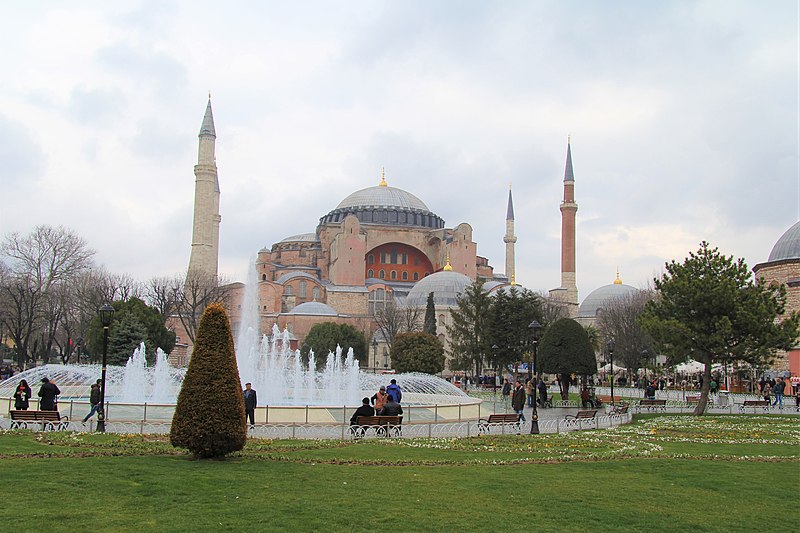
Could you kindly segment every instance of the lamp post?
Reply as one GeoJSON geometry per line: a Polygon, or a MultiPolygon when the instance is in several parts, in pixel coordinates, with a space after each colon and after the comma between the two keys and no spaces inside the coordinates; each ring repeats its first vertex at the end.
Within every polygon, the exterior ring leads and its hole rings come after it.
{"type": "Polygon", "coordinates": [[[614,374],[613,355],[615,344],[614,339],[608,339],[607,344],[607,349],[609,357],[610,366],[611,374],[611,403],[613,406],[615,402],[614,393],[614,374]]]}
{"type": "MultiPolygon", "coordinates": [[[[534,320],[527,326],[532,335],[533,355],[532,366],[538,376],[537,355],[538,339],[542,326],[538,321],[534,320]]],[[[539,434],[537,402],[537,383],[533,382],[533,404],[531,416],[531,434],[539,434]]]]}
{"type": "Polygon", "coordinates": [[[377,339],[373,337],[372,344],[373,349],[374,359],[373,373],[376,374],[377,373],[378,359],[377,351],[378,345],[377,339]]]}
{"type": "Polygon", "coordinates": [[[105,421],[106,423],[105,410],[106,372],[107,360],[107,355],[109,328],[115,311],[110,304],[105,304],[98,309],[103,329],[103,346],[102,363],[101,380],[100,403],[100,410],[98,414],[97,432],[106,432],[105,421]]]}
{"type": "MultiPolygon", "coordinates": [[[[494,355],[494,367],[497,368],[497,360],[499,348],[498,344],[493,344],[491,348],[494,355]]],[[[497,370],[495,370],[495,374],[493,378],[493,393],[496,397],[497,383],[497,370]]]]}

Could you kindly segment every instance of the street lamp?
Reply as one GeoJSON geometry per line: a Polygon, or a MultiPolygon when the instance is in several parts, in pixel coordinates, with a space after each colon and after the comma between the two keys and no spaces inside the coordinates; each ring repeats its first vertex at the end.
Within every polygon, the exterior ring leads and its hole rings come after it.
{"type": "MultiPolygon", "coordinates": [[[[532,334],[533,352],[533,358],[532,365],[538,376],[537,355],[537,347],[539,334],[543,327],[538,321],[534,320],[527,327],[532,334]]],[[[537,383],[533,382],[533,404],[531,416],[531,434],[539,434],[537,402],[537,383]]],[[[529,367],[529,374],[531,373],[531,369],[529,367]]]]}
{"type": "MultiPolygon", "coordinates": [[[[497,362],[499,347],[497,344],[493,344],[491,348],[494,356],[494,363],[493,365],[496,369],[497,365],[497,362]]],[[[495,375],[493,379],[493,392],[496,397],[497,383],[497,370],[495,370],[495,375]]]]}
{"type": "Polygon", "coordinates": [[[378,345],[377,339],[373,336],[372,344],[374,356],[374,360],[373,373],[375,374],[377,373],[378,359],[377,351],[378,345]]]}
{"type": "Polygon", "coordinates": [[[106,380],[107,353],[109,329],[115,310],[112,306],[106,303],[102,306],[98,310],[103,328],[103,344],[102,365],[101,380],[100,403],[100,409],[98,415],[98,419],[97,432],[106,432],[105,421],[105,402],[106,380]]]}
{"type": "Polygon", "coordinates": [[[607,348],[609,359],[610,368],[611,374],[611,403],[613,406],[615,402],[614,393],[614,381],[615,373],[614,375],[613,355],[615,344],[613,338],[607,340],[607,348]]]}

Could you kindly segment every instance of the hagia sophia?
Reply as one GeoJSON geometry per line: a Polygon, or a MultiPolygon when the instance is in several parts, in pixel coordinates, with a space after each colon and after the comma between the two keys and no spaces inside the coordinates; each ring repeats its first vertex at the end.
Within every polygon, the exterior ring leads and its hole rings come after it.
{"type": "MultiPolygon", "coordinates": [[[[391,368],[387,345],[375,321],[375,313],[390,303],[425,309],[428,293],[433,293],[437,319],[437,334],[447,349],[448,341],[446,328],[458,296],[475,280],[483,280],[486,291],[493,292],[516,285],[514,268],[515,246],[513,197],[509,188],[506,212],[505,257],[504,272],[498,273],[486,257],[479,255],[471,224],[465,221],[451,227],[415,194],[392,186],[382,171],[376,185],[347,194],[332,210],[320,217],[313,231],[287,237],[257,252],[256,265],[261,331],[269,331],[274,322],[290,331],[293,340],[300,344],[314,324],[328,321],[350,324],[363,333],[370,346],[368,368],[391,368]]],[[[195,169],[194,221],[189,269],[217,275],[220,221],[220,189],[215,157],[216,134],[210,97],[199,134],[198,162],[195,169]]],[[[576,275],[576,216],[575,185],[571,147],[568,141],[563,180],[561,254],[561,286],[549,291],[549,299],[567,307],[567,313],[585,324],[591,324],[606,301],[639,290],[616,279],[610,284],[596,289],[579,305],[576,275]]],[[[800,309],[800,222],[781,237],[766,262],[753,268],[758,276],[788,284],[790,309],[800,309]]],[[[239,329],[244,283],[234,283],[228,305],[234,334],[239,329]]],[[[800,374],[800,349],[776,361],[775,369],[788,369],[790,360],[793,372],[800,374]]]]}

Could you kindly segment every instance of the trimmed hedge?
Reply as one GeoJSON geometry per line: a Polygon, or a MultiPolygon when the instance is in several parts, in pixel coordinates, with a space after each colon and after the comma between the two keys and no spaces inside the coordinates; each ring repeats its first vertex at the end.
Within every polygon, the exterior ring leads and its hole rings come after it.
{"type": "Polygon", "coordinates": [[[243,448],[246,440],[246,426],[243,395],[235,355],[230,323],[223,307],[217,303],[207,307],[200,320],[193,353],[179,394],[170,432],[170,441],[173,446],[187,449],[199,458],[219,458],[243,448]]]}

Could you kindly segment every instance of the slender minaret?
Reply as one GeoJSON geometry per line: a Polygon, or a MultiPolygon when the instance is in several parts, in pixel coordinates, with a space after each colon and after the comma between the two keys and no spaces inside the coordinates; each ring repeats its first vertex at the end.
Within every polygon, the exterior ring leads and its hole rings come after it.
{"type": "Polygon", "coordinates": [[[192,244],[189,271],[197,271],[216,276],[218,272],[219,227],[221,219],[219,212],[219,205],[220,193],[215,156],[215,141],[216,137],[211,104],[211,98],[209,93],[209,98],[199,135],[198,163],[193,169],[196,176],[192,244]]]}
{"type": "Polygon", "coordinates": [[[514,233],[514,213],[511,187],[509,184],[508,202],[507,206],[506,227],[506,233],[503,240],[506,246],[505,269],[506,276],[510,283],[515,284],[515,244],[517,239],[514,233]]]}
{"type": "Polygon", "coordinates": [[[578,293],[576,283],[576,214],[578,207],[574,197],[574,177],[569,137],[568,142],[564,180],[564,196],[560,208],[562,215],[562,242],[561,265],[561,288],[564,293],[564,300],[572,306],[576,313],[578,302],[578,293]]]}

